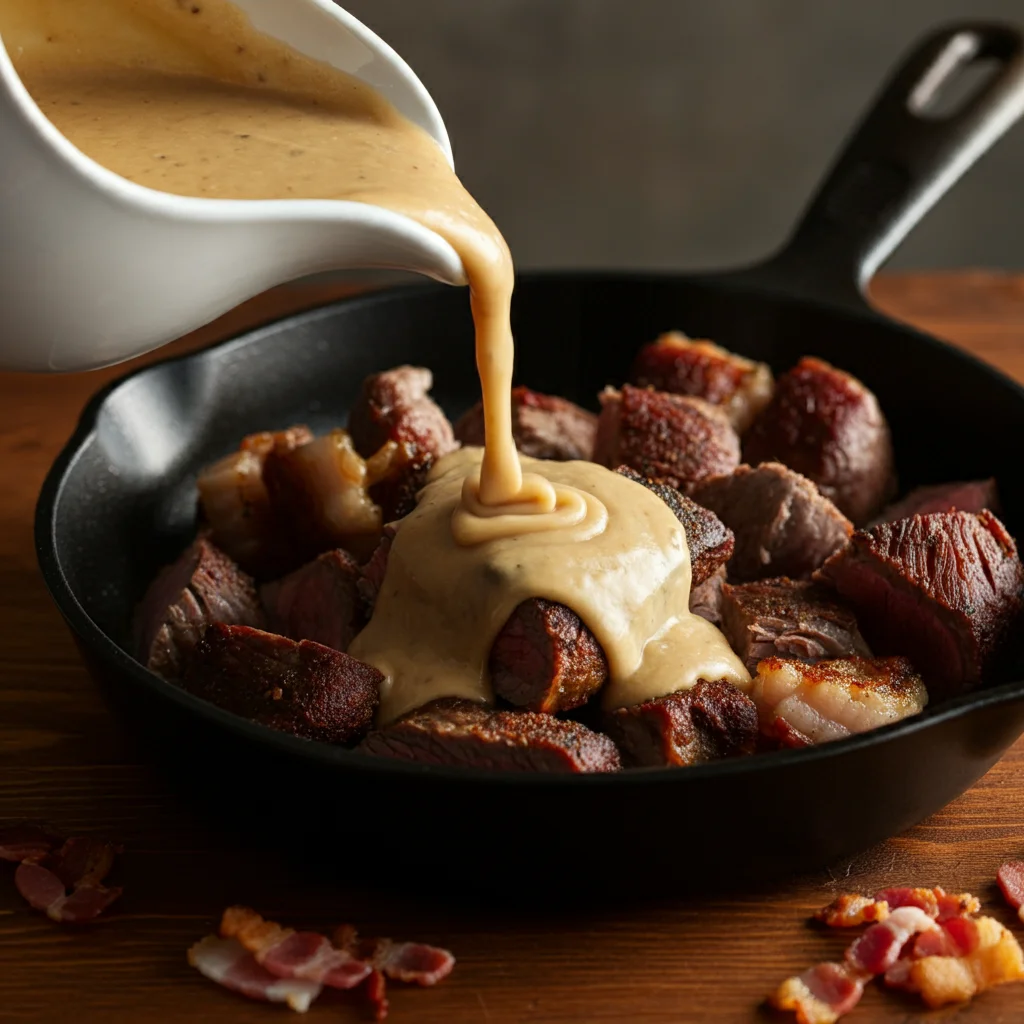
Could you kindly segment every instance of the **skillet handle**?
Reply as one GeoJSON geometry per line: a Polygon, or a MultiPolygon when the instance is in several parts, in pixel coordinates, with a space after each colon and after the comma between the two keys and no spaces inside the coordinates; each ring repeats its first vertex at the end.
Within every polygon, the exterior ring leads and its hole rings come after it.
{"type": "Polygon", "coordinates": [[[910,52],[888,81],[833,166],[791,238],[781,251],[760,265],[735,272],[744,285],[865,309],[864,291],[872,275],[936,201],[1024,112],[1024,35],[1008,25],[964,21],[941,28],[910,52]],[[956,75],[970,65],[986,61],[995,63],[995,71],[961,108],[946,117],[929,116],[927,105],[956,75]]]}

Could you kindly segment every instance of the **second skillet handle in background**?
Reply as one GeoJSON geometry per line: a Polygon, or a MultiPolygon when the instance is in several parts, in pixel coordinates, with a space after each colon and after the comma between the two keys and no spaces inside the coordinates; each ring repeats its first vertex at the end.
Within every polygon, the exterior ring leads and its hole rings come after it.
{"type": "Polygon", "coordinates": [[[871,276],[939,198],[1024,114],[1024,36],[1015,28],[1002,24],[963,22],[941,28],[912,50],[897,68],[835,162],[793,235],[780,252],[764,263],[735,273],[746,282],[806,298],[864,307],[863,291],[871,276]],[[928,106],[959,72],[982,60],[996,63],[995,71],[960,107],[947,116],[928,114],[928,106]]]}

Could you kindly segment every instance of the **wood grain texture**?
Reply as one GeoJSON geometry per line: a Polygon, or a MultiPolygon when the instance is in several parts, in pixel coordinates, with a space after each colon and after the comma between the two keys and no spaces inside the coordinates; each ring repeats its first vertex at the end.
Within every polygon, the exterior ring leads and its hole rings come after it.
{"type": "MultiPolygon", "coordinates": [[[[64,830],[97,830],[126,844],[119,877],[126,894],[107,919],[81,931],[64,930],[28,910],[13,889],[10,866],[0,864],[0,1020],[15,1022],[263,1022],[289,1019],[287,1009],[246,1002],[201,979],[185,962],[185,948],[212,928],[222,907],[238,900],[294,925],[322,927],[349,920],[366,933],[435,941],[451,948],[460,960],[453,977],[434,990],[392,988],[392,1019],[420,1024],[544,1022],[725,1022],[773,1019],[758,1004],[772,984],[794,971],[840,953],[846,939],[808,927],[807,916],[842,887],[869,891],[898,883],[938,884],[976,892],[1007,925],[1015,919],[999,902],[992,878],[1003,858],[1024,855],[1024,743],[1020,743],[972,791],[916,828],[852,860],[766,891],[756,890],[756,837],[751,839],[751,872],[728,898],[674,902],[670,881],[637,877],[631,890],[658,894],[648,902],[607,904],[597,892],[590,906],[525,907],[496,880],[494,898],[471,905],[448,892],[411,898],[372,878],[354,885],[310,865],[287,842],[287,810],[268,808],[266,839],[254,847],[198,813],[117,734],[35,569],[31,514],[43,476],[89,395],[125,367],[95,374],[58,377],[0,375],[0,818],[45,817],[64,830]]],[[[1024,381],[1024,277],[960,274],[882,278],[874,298],[888,312],[963,345],[1024,381]]],[[[294,308],[324,301],[338,291],[329,286],[284,289],[262,298],[174,347],[180,352],[294,308]]],[[[1024,984],[991,992],[957,1013],[957,1021],[1010,1022],[1024,1017],[1024,984]]],[[[851,1021],[924,1020],[914,1002],[871,989],[851,1021]]],[[[358,998],[329,992],[311,1009],[310,1020],[354,1021],[368,1019],[358,998]]]]}

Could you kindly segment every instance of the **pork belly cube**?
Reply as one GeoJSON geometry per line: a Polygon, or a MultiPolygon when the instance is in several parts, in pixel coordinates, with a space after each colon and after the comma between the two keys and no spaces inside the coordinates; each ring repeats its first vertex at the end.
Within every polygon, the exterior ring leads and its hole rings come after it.
{"type": "Polygon", "coordinates": [[[759,661],[774,656],[811,662],[855,656],[869,658],[871,653],[859,630],[856,619],[851,610],[835,599],[834,591],[818,584],[781,577],[750,583],[724,586],[721,601],[721,628],[732,648],[744,662],[751,675],[755,675],[759,661]]]}
{"type": "Polygon", "coordinates": [[[976,688],[995,665],[1004,639],[1019,615],[1024,574],[1013,538],[992,512],[975,513],[947,512],[913,517],[855,533],[849,545],[826,562],[815,578],[832,585],[854,610],[866,638],[876,653],[901,653],[910,657],[925,679],[934,699],[976,688]]]}
{"type": "Polygon", "coordinates": [[[257,433],[244,438],[238,450],[204,469],[197,480],[201,513],[209,527],[213,541],[245,570],[259,577],[273,576],[294,566],[294,557],[289,534],[279,521],[263,478],[264,460],[273,452],[289,452],[313,440],[313,435],[306,426],[295,426],[282,431],[257,433]]]}
{"type": "Polygon", "coordinates": [[[567,772],[572,773],[617,771],[621,766],[619,752],[609,738],[578,723],[527,711],[497,711],[469,701],[447,698],[429,704],[368,735],[358,749],[369,754],[430,764],[513,772],[567,772]]]}
{"type": "Polygon", "coordinates": [[[909,492],[906,496],[883,510],[871,525],[877,525],[883,522],[893,522],[912,516],[951,511],[980,512],[985,508],[999,516],[1001,508],[996,479],[989,478],[984,480],[954,482],[919,487],[909,492]]]}
{"type": "MultiPolygon", "coordinates": [[[[592,457],[597,428],[597,416],[562,397],[543,394],[524,387],[516,387],[511,392],[513,435],[517,449],[526,456],[559,461],[588,460],[592,457]]],[[[485,438],[482,403],[478,403],[461,417],[454,427],[455,438],[464,446],[483,446],[485,438]]]]}
{"type": "Polygon", "coordinates": [[[137,611],[136,630],[140,660],[153,672],[169,680],[179,679],[196,646],[211,623],[218,622],[260,627],[265,623],[253,580],[207,539],[199,538],[173,564],[161,570],[148,589],[137,611]]]}
{"type": "Polygon", "coordinates": [[[441,409],[429,396],[434,381],[430,369],[405,365],[367,377],[363,382],[359,395],[349,414],[348,429],[359,454],[367,459],[389,441],[411,445],[419,453],[437,459],[458,447],[451,424],[441,409]]]}
{"type": "Polygon", "coordinates": [[[190,661],[182,682],[186,690],[228,711],[261,724],[302,738],[343,745],[360,739],[370,727],[379,701],[379,687],[384,678],[376,669],[341,652],[307,640],[297,641],[245,626],[210,625],[190,661]]]}
{"type": "Polygon", "coordinates": [[[600,396],[602,407],[595,444],[594,461],[611,468],[624,465],[653,480],[664,483],[688,494],[695,485],[707,478],[731,472],[739,464],[740,440],[724,411],[700,399],[634,387],[627,384],[619,391],[608,387],[600,396]]]}
{"type": "Polygon", "coordinates": [[[753,700],[725,680],[712,681],[700,680],[692,688],[612,712],[605,717],[605,728],[619,748],[625,764],[632,766],[687,766],[754,752],[758,734],[758,716],[753,700]]]}
{"type": "Polygon", "coordinates": [[[771,576],[807,577],[832,554],[846,544],[853,529],[852,524],[808,479],[778,463],[766,463],[753,468],[744,464],[730,474],[702,482],[693,489],[692,499],[716,514],[735,535],[737,545],[728,565],[729,579],[736,581],[747,581],[771,576]]]}
{"type": "Polygon", "coordinates": [[[365,624],[363,602],[359,591],[360,569],[354,558],[342,549],[327,552],[282,579],[264,585],[260,592],[272,631],[296,640],[309,640],[340,651],[346,651],[352,640],[365,624]]]}
{"type": "Polygon", "coordinates": [[[780,462],[813,481],[822,493],[858,526],[870,520],[895,493],[894,457],[889,427],[874,395],[859,380],[821,360],[807,356],[777,381],[773,398],[744,437],[743,456],[747,463],[780,462]]]}
{"type": "Polygon", "coordinates": [[[901,657],[877,658],[850,658],[820,661],[814,664],[794,659],[768,657],[759,664],[750,695],[757,707],[762,733],[789,746],[801,746],[826,742],[874,729],[920,713],[928,702],[928,691],[908,659],[901,657]]]}
{"type": "Polygon", "coordinates": [[[689,609],[692,613],[700,616],[715,625],[719,625],[721,620],[723,596],[723,589],[726,578],[726,571],[723,565],[711,576],[698,585],[691,584],[689,603],[689,609]]]}
{"type": "Polygon", "coordinates": [[[380,538],[383,522],[382,510],[367,493],[370,480],[366,462],[355,451],[350,436],[344,430],[335,430],[307,444],[286,452],[274,451],[267,456],[263,472],[264,480],[279,521],[287,530],[304,559],[309,559],[327,550],[342,547],[361,560],[370,557],[380,538]]]}
{"type": "Polygon", "coordinates": [[[765,364],[751,361],[726,350],[707,340],[693,340],[676,331],[663,334],[655,341],[641,348],[634,361],[630,376],[631,383],[639,387],[650,387],[660,391],[697,397],[722,408],[737,431],[742,434],[771,399],[774,383],[770,368],[765,364]]]}

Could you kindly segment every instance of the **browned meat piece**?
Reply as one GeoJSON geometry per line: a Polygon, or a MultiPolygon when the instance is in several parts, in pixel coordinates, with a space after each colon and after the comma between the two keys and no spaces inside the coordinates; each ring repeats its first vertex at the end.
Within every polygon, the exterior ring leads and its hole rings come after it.
{"type": "Polygon", "coordinates": [[[533,711],[550,713],[582,706],[602,687],[608,676],[608,666],[604,653],[596,639],[575,613],[563,605],[540,599],[531,599],[518,606],[493,644],[489,664],[491,680],[495,693],[517,706],[533,711]]]}
{"type": "Polygon", "coordinates": [[[606,729],[618,746],[625,764],[637,766],[688,766],[731,756],[754,753],[758,734],[758,717],[755,705],[745,694],[727,682],[699,680],[691,689],[614,711],[606,716],[606,729]]]}
{"type": "Polygon", "coordinates": [[[884,522],[892,522],[913,516],[948,511],[979,512],[986,509],[998,515],[1001,511],[996,479],[989,478],[983,480],[947,483],[916,488],[899,501],[885,508],[872,525],[884,522]]]}
{"type": "Polygon", "coordinates": [[[738,582],[773,576],[807,577],[828,557],[846,543],[853,526],[829,500],[822,496],[812,482],[779,463],[767,463],[754,468],[742,465],[731,474],[706,481],[693,490],[693,499],[715,513],[735,535],[736,547],[728,566],[729,578],[738,582]]]}
{"type": "Polygon", "coordinates": [[[379,687],[384,677],[375,669],[343,653],[307,640],[297,641],[245,626],[211,625],[195,651],[182,682],[188,691],[230,712],[275,729],[304,738],[331,743],[347,743],[360,739],[371,725],[379,699],[379,687]]]}
{"type": "Polygon", "coordinates": [[[706,340],[692,340],[679,332],[668,332],[639,350],[629,378],[638,387],[651,387],[660,391],[700,398],[723,409],[738,432],[743,433],[772,397],[773,377],[767,364],[753,362],[728,351],[706,340]]]}
{"type": "Polygon", "coordinates": [[[140,659],[152,671],[168,679],[177,680],[209,624],[216,622],[262,627],[264,619],[253,581],[208,540],[201,538],[193,543],[174,564],[163,569],[152,583],[139,607],[136,620],[140,659]]]}
{"type": "Polygon", "coordinates": [[[722,596],[721,628],[733,649],[744,662],[751,674],[755,676],[759,661],[774,656],[793,658],[808,662],[853,656],[871,658],[871,652],[861,635],[854,614],[835,599],[833,592],[818,584],[781,577],[737,585],[725,585],[722,596]]]}
{"type": "Polygon", "coordinates": [[[699,399],[624,385],[621,392],[608,388],[600,395],[602,406],[594,452],[594,461],[609,467],[627,465],[644,476],[689,493],[694,485],[707,478],[731,472],[738,465],[740,448],[738,436],[722,410],[699,399]]]}
{"type": "Polygon", "coordinates": [[[876,652],[907,655],[923,676],[934,698],[976,687],[996,660],[1001,643],[1020,612],[1024,574],[1012,536],[991,512],[949,512],[914,517],[855,533],[849,546],[828,560],[814,578],[831,583],[853,608],[867,640],[876,652]]]}
{"type": "Polygon", "coordinates": [[[689,608],[693,614],[699,615],[713,624],[718,625],[721,618],[723,586],[727,576],[724,565],[711,576],[698,585],[691,585],[689,608]]]}
{"type": "Polygon", "coordinates": [[[397,530],[394,525],[386,525],[379,543],[370,559],[360,569],[360,577],[358,583],[358,589],[363,605],[366,617],[370,617],[385,576],[391,545],[397,530]]]}
{"type": "Polygon", "coordinates": [[[618,466],[617,472],[646,487],[663,500],[683,526],[690,554],[692,570],[692,587],[698,587],[713,576],[733,556],[735,539],[733,534],[711,510],[683,495],[673,487],[644,477],[627,466],[618,466]]]}
{"type": "Polygon", "coordinates": [[[273,631],[296,640],[310,640],[339,651],[347,651],[349,644],[365,623],[363,604],[358,588],[360,570],[352,556],[340,549],[325,553],[283,579],[263,585],[261,595],[273,631]]]}
{"type": "Polygon", "coordinates": [[[365,378],[361,391],[349,415],[348,428],[358,452],[367,458],[389,441],[411,444],[420,454],[438,458],[458,447],[450,423],[444,413],[428,395],[434,381],[431,371],[423,367],[402,366],[365,378]]]}
{"type": "Polygon", "coordinates": [[[344,430],[336,430],[307,444],[289,451],[273,451],[265,458],[263,477],[274,508],[283,527],[293,539],[304,560],[328,550],[341,546],[361,560],[370,556],[380,538],[383,520],[381,508],[370,498],[367,488],[371,482],[367,463],[354,450],[350,436],[344,430]]]}
{"type": "Polygon", "coordinates": [[[826,742],[875,729],[921,712],[928,701],[928,694],[921,679],[908,659],[900,657],[870,659],[857,657],[820,661],[813,665],[797,660],[769,657],[760,663],[751,694],[757,707],[762,733],[786,746],[796,747],[826,742]]]}
{"type": "Polygon", "coordinates": [[[620,767],[619,753],[613,742],[605,735],[592,731],[581,724],[527,711],[496,711],[472,702],[456,699],[435,701],[368,735],[358,749],[369,754],[431,764],[504,771],[598,772],[617,771],[620,767]]]}
{"type": "MultiPolygon", "coordinates": [[[[420,451],[410,444],[402,444],[385,472],[373,477],[374,482],[369,485],[369,496],[381,509],[384,524],[394,522],[409,514],[415,507],[418,494],[425,484],[434,460],[432,455],[420,451]]],[[[373,468],[374,458],[368,461],[368,471],[373,468]]]]}
{"type": "Polygon", "coordinates": [[[213,541],[248,572],[260,577],[272,576],[291,568],[295,561],[288,530],[279,524],[263,479],[264,461],[271,452],[288,452],[313,440],[313,434],[304,426],[297,426],[275,433],[266,432],[247,436],[237,451],[202,470],[197,481],[201,511],[210,528],[213,541]]]}
{"type": "Polygon", "coordinates": [[[791,370],[778,379],[773,398],[744,437],[744,461],[754,464],[771,461],[782,463],[812,480],[823,494],[857,525],[868,522],[895,492],[894,457],[889,427],[874,395],[857,379],[819,359],[805,357],[791,370]]]}
{"type": "MultiPolygon", "coordinates": [[[[513,436],[518,450],[525,455],[536,458],[565,461],[570,460],[589,460],[592,456],[597,428],[597,416],[562,397],[545,395],[522,386],[512,389],[513,436]]],[[[484,429],[482,404],[478,403],[455,424],[455,437],[462,444],[468,446],[484,446],[484,429]]]]}

